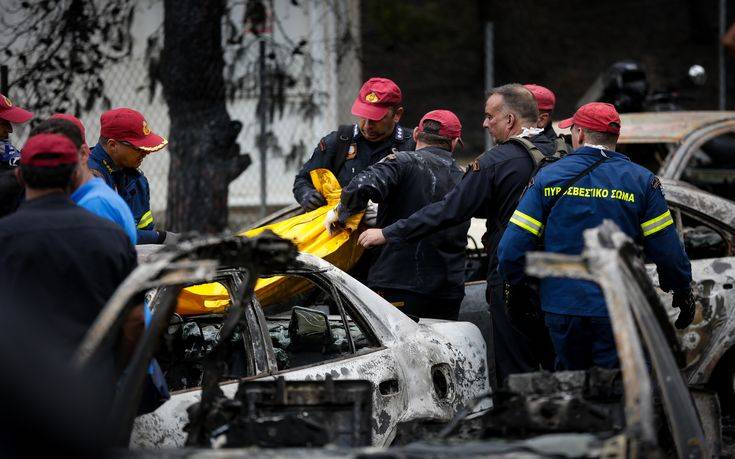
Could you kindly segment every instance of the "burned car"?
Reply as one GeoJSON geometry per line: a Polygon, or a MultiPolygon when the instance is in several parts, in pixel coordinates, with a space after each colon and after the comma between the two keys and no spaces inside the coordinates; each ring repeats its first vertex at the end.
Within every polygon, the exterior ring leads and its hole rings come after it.
{"type": "MultiPolygon", "coordinates": [[[[704,458],[720,454],[719,404],[715,393],[699,387],[688,387],[680,368],[683,358],[680,346],[638,251],[632,241],[611,222],[606,221],[601,227],[585,231],[585,251],[579,256],[543,253],[529,253],[527,272],[534,277],[561,276],[598,282],[605,296],[621,365],[619,370],[591,369],[587,371],[543,372],[512,375],[503,389],[477,398],[449,422],[429,423],[421,420],[399,423],[399,444],[386,449],[333,447],[329,448],[253,448],[228,450],[226,455],[270,458],[311,457],[379,458],[510,457],[598,457],[602,458],[669,457],[704,458]],[[492,407],[480,416],[467,417],[474,404],[492,397],[492,407]]],[[[269,388],[245,387],[240,394],[242,400],[262,400],[262,394],[269,388]]],[[[222,457],[214,451],[195,449],[177,453],[177,457],[222,457]]],[[[161,452],[140,450],[127,453],[126,457],[159,457],[161,452]]],[[[345,387],[341,396],[346,398],[355,387],[345,387]]],[[[243,412],[250,410],[245,402],[237,409],[243,412]]],[[[276,388],[273,392],[283,395],[288,390],[276,388]]],[[[332,391],[327,380],[326,393],[332,391]]]]}
{"type": "MultiPolygon", "coordinates": [[[[110,309],[128,302],[141,292],[149,292],[154,321],[142,346],[157,347],[156,357],[164,370],[172,393],[170,399],[153,412],[136,418],[130,436],[131,447],[178,447],[186,445],[188,427],[190,442],[197,422],[186,410],[195,404],[205,413],[209,398],[205,394],[220,393],[225,397],[233,398],[241,381],[275,381],[281,377],[286,383],[317,381],[361,381],[370,387],[372,413],[370,444],[381,446],[392,442],[398,422],[421,419],[450,420],[460,407],[489,390],[485,343],[478,329],[469,323],[411,319],[362,284],[323,260],[307,254],[292,254],[279,265],[266,259],[274,256],[263,251],[247,259],[231,255],[232,248],[252,240],[233,237],[187,242],[174,249],[163,249],[137,268],[111,300],[101,316],[103,322],[110,309]],[[226,313],[181,317],[174,313],[177,296],[182,288],[215,281],[225,285],[231,297],[231,305],[226,313]],[[313,285],[311,292],[263,308],[252,294],[255,279],[275,275],[305,279],[313,285]]],[[[89,333],[91,338],[104,334],[98,326],[89,333]]],[[[478,407],[478,411],[488,408],[490,402],[478,407]]]]}

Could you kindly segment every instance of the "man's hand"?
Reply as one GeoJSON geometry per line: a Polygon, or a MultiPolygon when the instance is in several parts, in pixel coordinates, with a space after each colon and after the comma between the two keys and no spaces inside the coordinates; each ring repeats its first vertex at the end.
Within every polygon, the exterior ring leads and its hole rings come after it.
{"type": "Polygon", "coordinates": [[[165,237],[163,243],[168,246],[175,245],[178,243],[181,238],[181,237],[180,233],[175,233],[166,231],[165,233],[165,237]]]}
{"type": "Polygon", "coordinates": [[[368,248],[385,244],[387,242],[383,234],[382,229],[373,228],[367,229],[361,233],[358,239],[359,244],[366,248],[368,248]]]}
{"type": "Polygon", "coordinates": [[[327,213],[326,218],[325,216],[324,226],[330,235],[337,233],[344,228],[339,219],[339,210],[340,206],[338,205],[327,213]]]}
{"type": "Polygon", "coordinates": [[[323,195],[314,189],[311,189],[303,195],[300,202],[301,206],[307,213],[327,204],[327,202],[323,195]]]}
{"type": "Polygon", "coordinates": [[[672,307],[680,309],[679,315],[675,323],[676,328],[681,329],[687,328],[692,322],[695,314],[696,306],[695,300],[691,289],[680,291],[675,291],[673,294],[672,307]]]}

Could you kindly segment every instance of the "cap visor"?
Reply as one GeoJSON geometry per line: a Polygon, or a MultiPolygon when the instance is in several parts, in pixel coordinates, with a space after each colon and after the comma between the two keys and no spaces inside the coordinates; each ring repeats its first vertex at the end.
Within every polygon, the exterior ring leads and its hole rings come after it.
{"type": "Polygon", "coordinates": [[[150,152],[154,152],[162,149],[169,143],[166,139],[156,134],[152,133],[142,138],[132,139],[124,139],[128,142],[135,147],[150,152]]]}
{"type": "Polygon", "coordinates": [[[567,118],[569,119],[565,119],[560,122],[559,121],[558,127],[564,129],[568,128],[573,125],[573,118],[567,118]]]}
{"type": "Polygon", "coordinates": [[[4,119],[12,123],[24,123],[28,121],[33,117],[32,113],[19,107],[15,107],[15,106],[0,112],[0,118],[4,119]]]}
{"type": "Polygon", "coordinates": [[[365,103],[359,100],[355,100],[352,107],[351,112],[355,116],[374,121],[378,121],[382,119],[388,112],[389,108],[365,103]]]}

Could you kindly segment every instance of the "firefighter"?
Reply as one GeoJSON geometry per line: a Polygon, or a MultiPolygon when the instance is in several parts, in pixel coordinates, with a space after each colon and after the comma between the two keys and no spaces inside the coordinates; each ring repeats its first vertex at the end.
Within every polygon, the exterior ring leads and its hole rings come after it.
{"type": "Polygon", "coordinates": [[[12,145],[9,139],[9,134],[13,132],[13,124],[21,124],[27,122],[33,117],[32,113],[15,105],[4,95],[0,94],[0,217],[7,215],[15,211],[23,200],[23,188],[17,180],[13,171],[18,165],[20,158],[20,151],[12,145]]]}
{"type": "Polygon", "coordinates": [[[122,197],[132,212],[137,229],[137,244],[176,244],[179,234],[154,230],[153,216],[150,207],[150,191],[148,181],[144,174],[138,169],[147,155],[162,149],[168,144],[167,140],[153,132],[142,114],[129,108],[116,108],[102,114],[100,120],[101,125],[99,143],[91,150],[88,165],[93,174],[101,178],[122,197]]]}
{"type": "MultiPolygon", "coordinates": [[[[615,151],[621,123],[618,113],[612,104],[595,102],[582,106],[572,117],[559,124],[561,128],[571,127],[574,152],[563,159],[543,169],[535,177],[511,218],[498,249],[500,271],[512,286],[525,281],[525,254],[543,244],[543,250],[554,253],[581,254],[583,247],[582,231],[598,226],[605,219],[611,219],[627,234],[643,247],[647,257],[657,265],[661,288],[665,291],[673,290],[673,306],[681,310],[675,326],[682,329],[690,324],[694,315],[694,300],[691,288],[691,268],[665,200],[659,179],[642,166],[632,163],[628,157],[615,151]]],[[[541,279],[541,305],[557,356],[557,368],[561,370],[580,370],[595,366],[614,369],[619,364],[610,321],[602,293],[596,284],[588,281],[557,278],[541,279]]],[[[510,297],[508,308],[518,307],[510,297]]]]}
{"type": "Polygon", "coordinates": [[[415,144],[411,136],[411,132],[398,124],[404,112],[401,89],[392,81],[385,78],[371,78],[363,84],[356,99],[353,104],[351,112],[358,118],[358,124],[342,126],[320,140],[311,157],[303,166],[296,176],[293,187],[293,193],[296,200],[306,212],[326,204],[324,197],[314,188],[309,175],[310,171],[319,168],[326,168],[333,172],[342,187],[346,186],[355,175],[394,151],[407,151],[415,149],[415,144]]]}
{"type": "MultiPolygon", "coordinates": [[[[341,202],[327,220],[327,224],[334,219],[344,224],[348,217],[365,209],[369,200],[378,203],[377,225],[385,226],[409,216],[426,205],[441,200],[461,179],[463,171],[451,155],[461,140],[461,123],[455,114],[447,110],[435,110],[424,115],[412,136],[416,143],[417,150],[390,154],[381,161],[360,172],[342,191],[341,202]]],[[[464,294],[465,250],[469,221],[435,233],[421,240],[401,241],[386,244],[370,268],[367,279],[368,286],[409,315],[456,321],[464,294]]]]}

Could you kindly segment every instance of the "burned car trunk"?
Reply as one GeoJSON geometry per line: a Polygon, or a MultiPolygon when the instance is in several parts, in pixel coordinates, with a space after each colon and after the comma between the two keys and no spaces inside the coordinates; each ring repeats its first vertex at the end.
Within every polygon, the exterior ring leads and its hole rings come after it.
{"type": "Polygon", "coordinates": [[[336,381],[329,377],[322,381],[286,381],[281,377],[274,381],[241,381],[234,399],[223,397],[209,406],[209,413],[195,413],[202,408],[198,404],[190,407],[192,418],[205,423],[202,429],[190,424],[190,429],[202,433],[203,444],[189,444],[195,446],[209,447],[212,441],[219,441],[220,446],[229,448],[255,446],[268,448],[275,447],[317,447],[331,445],[343,447],[368,446],[372,444],[372,387],[369,381],[336,381]]]}

